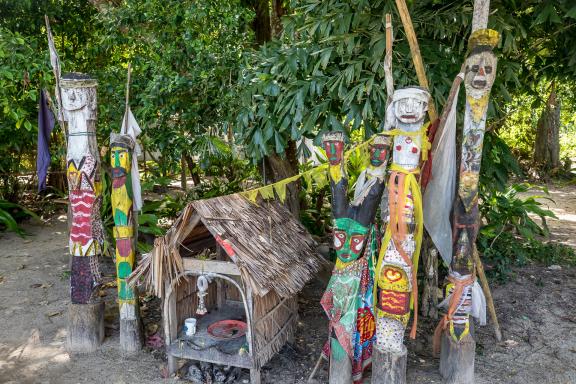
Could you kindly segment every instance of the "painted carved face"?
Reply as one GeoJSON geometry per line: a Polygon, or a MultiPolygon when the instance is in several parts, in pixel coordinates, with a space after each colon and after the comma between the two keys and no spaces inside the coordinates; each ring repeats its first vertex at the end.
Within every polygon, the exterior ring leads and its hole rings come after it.
{"type": "Polygon", "coordinates": [[[87,93],[84,89],[80,88],[62,88],[62,103],[65,110],[71,111],[78,110],[86,106],[88,102],[87,97],[87,93]]]}
{"type": "Polygon", "coordinates": [[[118,177],[125,176],[129,170],[131,165],[131,160],[129,151],[125,147],[119,146],[113,146],[111,152],[112,178],[118,177]]]}
{"type": "Polygon", "coordinates": [[[368,228],[349,218],[339,218],[335,220],[334,237],[334,246],[338,259],[342,262],[347,263],[355,260],[362,254],[366,241],[368,232],[368,228]]]}
{"type": "Polygon", "coordinates": [[[482,96],[484,92],[491,89],[495,78],[496,65],[497,63],[495,55],[490,51],[481,51],[483,52],[474,53],[468,57],[466,61],[465,80],[466,89],[470,92],[471,91],[473,97],[478,98],[482,96]]]}
{"type": "Polygon", "coordinates": [[[380,166],[386,162],[387,156],[389,152],[389,145],[383,144],[372,144],[370,147],[370,161],[371,165],[376,167],[380,166]]]}
{"type": "Polygon", "coordinates": [[[399,121],[403,123],[410,124],[423,120],[425,114],[427,110],[427,103],[421,100],[416,98],[407,97],[398,100],[394,102],[394,112],[396,117],[399,121]]]}
{"type": "Polygon", "coordinates": [[[393,159],[393,163],[407,169],[413,169],[418,167],[420,163],[421,147],[421,140],[420,136],[406,136],[398,135],[394,137],[393,159]]]}
{"type": "Polygon", "coordinates": [[[123,147],[124,146],[113,145],[111,151],[112,180],[114,188],[120,188],[121,186],[126,184],[127,175],[128,175],[131,168],[131,157],[130,153],[127,148],[123,147]]]}
{"type": "Polygon", "coordinates": [[[324,142],[324,148],[329,161],[330,165],[338,165],[341,161],[343,157],[343,153],[344,145],[343,141],[334,141],[330,140],[324,142]]]}

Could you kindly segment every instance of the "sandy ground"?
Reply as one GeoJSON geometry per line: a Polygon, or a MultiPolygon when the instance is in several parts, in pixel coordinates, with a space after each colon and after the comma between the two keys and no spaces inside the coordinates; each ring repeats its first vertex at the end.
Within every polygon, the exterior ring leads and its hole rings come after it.
{"type": "MultiPolygon", "coordinates": [[[[92,355],[72,358],[65,351],[66,328],[66,309],[69,298],[67,238],[65,220],[63,216],[44,226],[24,226],[31,236],[21,238],[13,234],[0,234],[0,383],[172,383],[185,381],[172,378],[161,379],[161,370],[165,363],[161,352],[151,353],[150,348],[130,357],[123,357],[118,350],[118,333],[113,288],[107,293],[106,339],[100,351],[92,355]]],[[[531,265],[515,269],[515,278],[506,284],[492,287],[505,341],[496,343],[490,325],[477,329],[476,383],[527,384],[576,384],[576,268],[564,267],[560,270],[550,270],[544,266],[531,265]]],[[[326,319],[319,305],[319,300],[324,288],[320,282],[314,281],[307,285],[300,298],[300,328],[294,344],[285,347],[263,370],[263,382],[280,384],[305,383],[326,337],[326,319]]],[[[431,337],[435,322],[421,320],[417,340],[408,343],[409,353],[408,382],[413,383],[442,383],[437,370],[438,360],[431,356],[431,337]]],[[[576,227],[576,187],[550,188],[556,203],[550,205],[561,220],[548,222],[555,240],[576,246],[574,231],[576,227]]],[[[317,383],[327,383],[327,371],[325,362],[317,375],[317,383]]]]}

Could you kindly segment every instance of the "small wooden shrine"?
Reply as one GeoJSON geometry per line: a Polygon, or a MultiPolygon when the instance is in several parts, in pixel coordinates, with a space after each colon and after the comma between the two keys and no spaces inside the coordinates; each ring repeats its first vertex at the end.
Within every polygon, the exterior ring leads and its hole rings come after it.
{"type": "Polygon", "coordinates": [[[250,369],[251,383],[260,383],[260,368],[294,336],[298,311],[296,294],[324,265],[325,261],[316,251],[315,242],[306,230],[283,205],[275,201],[261,201],[255,204],[236,194],[209,199],[191,202],[164,237],[156,239],[154,249],[145,258],[132,277],[143,277],[147,283],[164,300],[163,319],[170,374],[177,370],[177,359],[187,359],[250,369]],[[220,339],[209,333],[208,327],[222,320],[245,321],[245,336],[220,339]],[[182,330],[185,318],[197,318],[197,330],[194,336],[186,336],[182,330]],[[205,309],[207,314],[199,316],[205,309]]]}

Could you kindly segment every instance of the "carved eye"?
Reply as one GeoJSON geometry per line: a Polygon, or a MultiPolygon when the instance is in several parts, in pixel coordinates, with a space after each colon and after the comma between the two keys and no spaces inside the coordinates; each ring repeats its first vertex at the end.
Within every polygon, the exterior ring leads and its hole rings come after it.
{"type": "Polygon", "coordinates": [[[351,251],[357,254],[361,252],[363,248],[365,237],[364,235],[355,235],[351,237],[351,251]]]}
{"type": "Polygon", "coordinates": [[[479,68],[479,65],[473,65],[472,68],[472,72],[478,72],[479,68]]]}
{"type": "Polygon", "coordinates": [[[397,151],[400,151],[402,148],[402,146],[400,145],[398,145],[395,147],[397,151]]]}
{"type": "Polygon", "coordinates": [[[492,73],[493,68],[491,67],[493,66],[485,66],[485,73],[488,74],[492,73]]]}
{"type": "Polygon", "coordinates": [[[415,154],[418,153],[418,148],[416,147],[412,147],[411,151],[413,151],[411,152],[415,154]]]}
{"type": "Polygon", "coordinates": [[[337,250],[341,249],[344,245],[346,238],[346,233],[342,231],[335,231],[334,234],[334,248],[337,250]]]}

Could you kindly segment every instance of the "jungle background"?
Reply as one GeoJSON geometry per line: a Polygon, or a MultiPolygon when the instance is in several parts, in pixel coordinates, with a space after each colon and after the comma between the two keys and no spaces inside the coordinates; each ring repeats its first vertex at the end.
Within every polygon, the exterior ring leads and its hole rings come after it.
{"type": "MultiPolygon", "coordinates": [[[[392,13],[394,28],[393,66],[395,87],[418,84],[408,44],[394,2],[373,0],[90,0],[0,0],[0,230],[16,233],[2,235],[7,242],[50,242],[60,235],[49,236],[37,228],[53,225],[66,210],[65,135],[57,125],[51,135],[51,161],[47,191],[37,193],[36,160],[38,100],[42,88],[53,94],[54,78],[49,59],[44,14],[49,17],[63,72],[86,72],[99,80],[97,133],[99,146],[108,147],[110,131],[118,131],[123,117],[127,66],[131,62],[130,106],[144,133],[139,137],[144,151],[140,169],[146,201],[139,219],[140,251],[149,250],[155,236],[162,235],[188,201],[232,193],[276,181],[310,168],[311,142],[317,144],[324,131],[343,130],[351,145],[364,141],[378,130],[383,120],[387,96],[384,87],[385,13],[392,13]]],[[[523,278],[527,268],[559,267],[571,272],[576,260],[569,227],[556,224],[559,212],[573,217],[573,201],[560,212],[550,206],[573,195],[576,151],[576,3],[569,0],[536,1],[492,0],[489,26],[501,34],[496,81],[492,90],[482,162],[481,187],[482,228],[478,243],[490,278],[497,285],[523,278]]],[[[436,106],[440,111],[465,57],[472,13],[472,1],[407,1],[436,106]]],[[[329,189],[324,182],[303,181],[292,186],[288,207],[321,242],[330,231],[329,189]]],[[[353,156],[348,169],[353,183],[366,159],[353,156]]],[[[101,213],[108,231],[113,225],[108,192],[101,213]]],[[[108,158],[102,157],[105,179],[108,158]]],[[[57,274],[65,278],[68,271],[66,266],[57,274]]]]}

